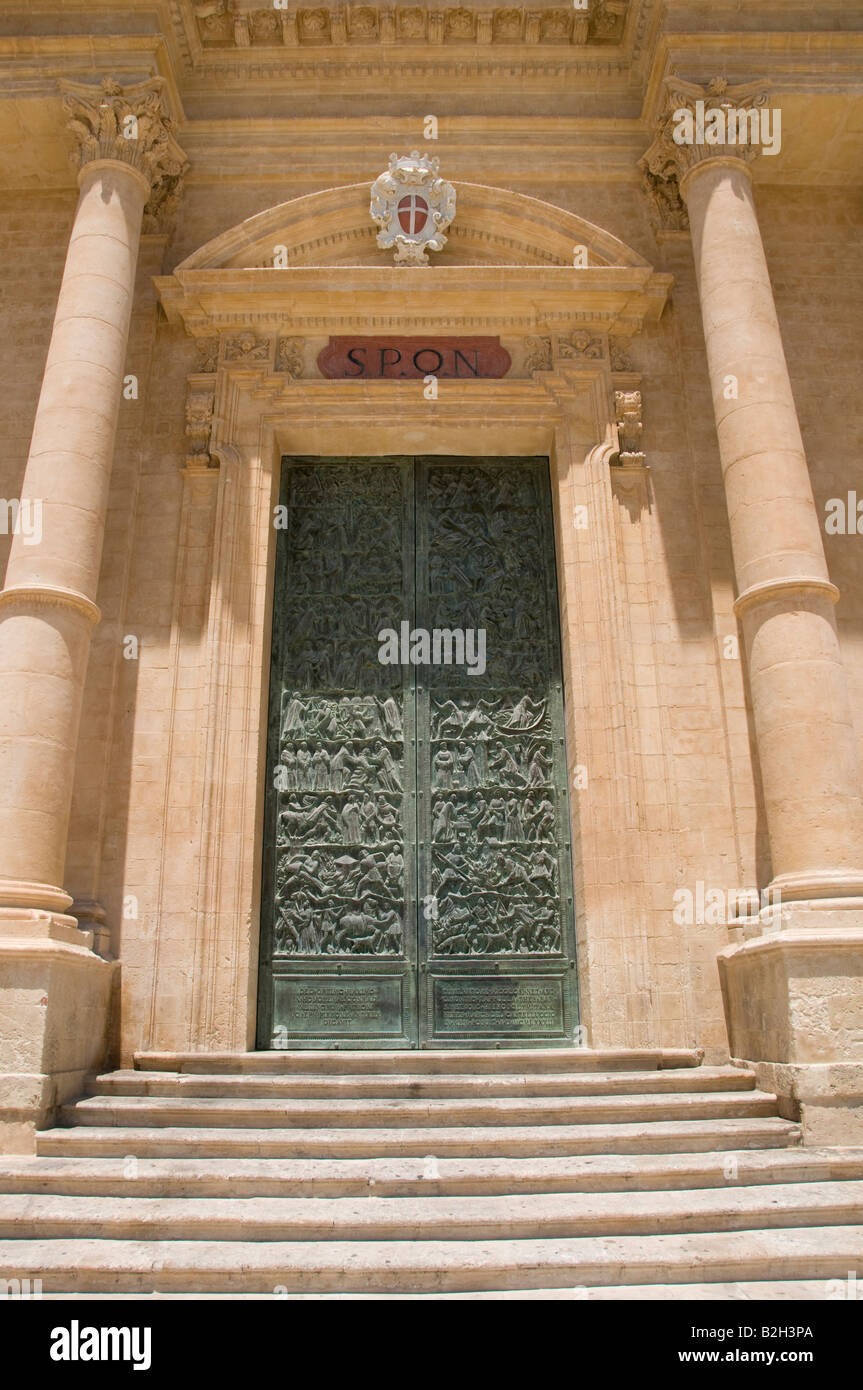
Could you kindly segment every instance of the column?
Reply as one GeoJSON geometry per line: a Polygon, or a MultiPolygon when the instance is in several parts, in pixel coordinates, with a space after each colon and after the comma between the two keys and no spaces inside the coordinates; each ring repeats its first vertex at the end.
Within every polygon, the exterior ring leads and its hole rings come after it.
{"type": "Polygon", "coordinates": [[[830,581],[755,208],[750,170],[763,134],[776,134],[765,87],[730,87],[721,78],[704,87],[669,78],[668,104],[656,138],[642,163],[655,180],[677,179],[689,216],[738,592],[735,608],[742,630],[773,870],[772,890],[781,893],[782,909],[763,913],[763,937],[724,953],[721,962],[733,1053],[760,1062],[826,1062],[863,1057],[852,1017],[863,1002],[859,997],[839,1028],[832,1000],[853,995],[863,951],[863,792],[847,682],[841,658],[833,609],[839,593],[830,581]]]}
{"type": "MultiPolygon", "coordinates": [[[[80,192],[61,286],[21,495],[23,503],[41,510],[41,535],[35,545],[25,535],[15,535],[0,601],[0,931],[0,993],[13,987],[17,971],[36,958],[62,960],[77,952],[78,975],[69,977],[68,988],[85,990],[99,972],[82,972],[91,940],[65,912],[72,900],[62,887],[67,832],[82,695],[92,628],[99,618],[96,596],[118,412],[120,407],[139,241],[146,204],[152,212],[176,198],[185,162],[163,107],[163,78],[125,88],[106,78],[99,88],[63,83],[64,104],[78,149],[80,192]]],[[[59,1008],[46,985],[45,1029],[37,1036],[27,1014],[14,1022],[23,1039],[8,1069],[45,1079],[54,1067],[46,1058],[52,1015],[59,1008]]],[[[80,1017],[73,1031],[64,1004],[63,1047],[57,1049],[57,1070],[76,1071],[72,1054],[82,1055],[77,1031],[100,1033],[97,1019],[80,1017]]]]}

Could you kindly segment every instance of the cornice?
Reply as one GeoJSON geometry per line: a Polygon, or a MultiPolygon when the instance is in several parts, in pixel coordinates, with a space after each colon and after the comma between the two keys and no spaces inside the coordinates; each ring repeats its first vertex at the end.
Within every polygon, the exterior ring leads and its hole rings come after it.
{"type": "Polygon", "coordinates": [[[407,267],[328,267],[255,270],[182,270],[154,281],[167,318],[197,338],[243,329],[269,334],[280,332],[303,335],[349,333],[461,332],[523,335],[546,331],[565,333],[580,329],[626,337],[639,332],[646,320],[659,318],[670,290],[671,277],[643,266],[576,268],[550,267],[503,268],[482,266],[413,268],[407,267]]]}

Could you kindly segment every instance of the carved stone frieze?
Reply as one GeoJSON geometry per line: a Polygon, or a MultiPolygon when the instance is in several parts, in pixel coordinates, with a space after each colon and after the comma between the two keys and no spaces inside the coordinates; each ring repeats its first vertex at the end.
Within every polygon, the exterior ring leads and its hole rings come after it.
{"type": "Polygon", "coordinates": [[[224,341],[223,357],[225,362],[245,362],[252,363],[269,361],[271,352],[271,339],[267,337],[259,337],[254,331],[247,331],[227,337],[224,341]]]}
{"type": "Polygon", "coordinates": [[[609,340],[609,350],[610,364],[612,372],[631,372],[635,370],[627,349],[629,340],[612,337],[609,340]]]}
{"type": "Polygon", "coordinates": [[[583,358],[588,359],[600,359],[605,355],[603,340],[585,331],[579,331],[573,334],[559,337],[557,341],[557,355],[562,359],[583,358]]]}
{"type": "Polygon", "coordinates": [[[219,341],[217,337],[209,337],[195,340],[195,347],[199,357],[199,372],[204,373],[213,373],[217,370],[219,341]]]}
{"type": "Polygon", "coordinates": [[[276,360],[276,370],[284,372],[293,379],[301,379],[304,374],[304,359],[305,339],[300,337],[279,338],[277,345],[276,360]]]}
{"type": "Polygon", "coordinates": [[[377,4],[353,6],[264,8],[240,11],[233,0],[201,0],[193,6],[200,40],[205,49],[297,46],[332,46],[427,42],[431,44],[549,44],[582,46],[618,44],[623,37],[629,0],[588,0],[584,8],[571,5],[525,6],[478,10],[463,5],[440,9],[424,5],[396,6],[377,4]]]}
{"type": "Polygon", "coordinates": [[[166,79],[156,78],[124,88],[111,77],[104,77],[99,87],[63,81],[59,83],[68,126],[78,146],[74,157],[80,169],[95,160],[110,159],[131,165],[145,176],[151,186],[151,195],[144,212],[144,232],[161,232],[168,229],[180,199],[187,160],[173,133],[174,125],[166,110],[163,95],[166,79]]]}
{"type": "Polygon", "coordinates": [[[536,371],[551,371],[553,366],[553,354],[551,337],[529,336],[525,341],[526,352],[525,363],[525,369],[528,374],[536,371]]]}
{"type": "Polygon", "coordinates": [[[604,339],[584,329],[568,334],[552,334],[545,336],[530,336],[525,339],[525,369],[528,374],[537,371],[552,371],[557,361],[602,360],[605,356],[604,339]]]}
{"type": "Polygon", "coordinates": [[[689,230],[689,216],[681,194],[676,174],[671,168],[666,175],[656,174],[647,169],[642,170],[642,185],[648,202],[651,220],[656,231],[677,231],[684,232],[689,230]]]}

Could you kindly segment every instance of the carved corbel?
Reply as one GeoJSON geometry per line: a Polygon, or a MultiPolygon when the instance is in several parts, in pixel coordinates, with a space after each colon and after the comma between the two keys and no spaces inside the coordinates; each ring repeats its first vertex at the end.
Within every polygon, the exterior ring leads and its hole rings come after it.
{"type": "Polygon", "coordinates": [[[215,393],[215,377],[208,373],[196,373],[187,377],[187,393],[185,409],[185,432],[190,450],[185,457],[186,470],[203,471],[219,465],[210,451],[215,393]]]}
{"type": "Polygon", "coordinates": [[[642,419],[642,394],[640,390],[616,390],[614,394],[615,419],[619,448],[612,462],[622,468],[639,468],[646,467],[644,452],[640,448],[643,428],[642,419]]]}

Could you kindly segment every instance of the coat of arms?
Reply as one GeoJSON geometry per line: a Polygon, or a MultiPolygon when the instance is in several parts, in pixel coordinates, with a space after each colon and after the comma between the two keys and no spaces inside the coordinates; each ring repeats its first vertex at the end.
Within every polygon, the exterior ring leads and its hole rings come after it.
{"type": "Polygon", "coordinates": [[[427,251],[441,251],[447,239],[444,233],[452,221],[456,211],[456,196],[453,186],[438,176],[439,160],[414,151],[407,156],[390,155],[389,169],[375,180],[371,190],[370,215],[380,228],[377,237],[377,246],[386,249],[395,246],[395,264],[412,265],[428,265],[427,251]]]}

